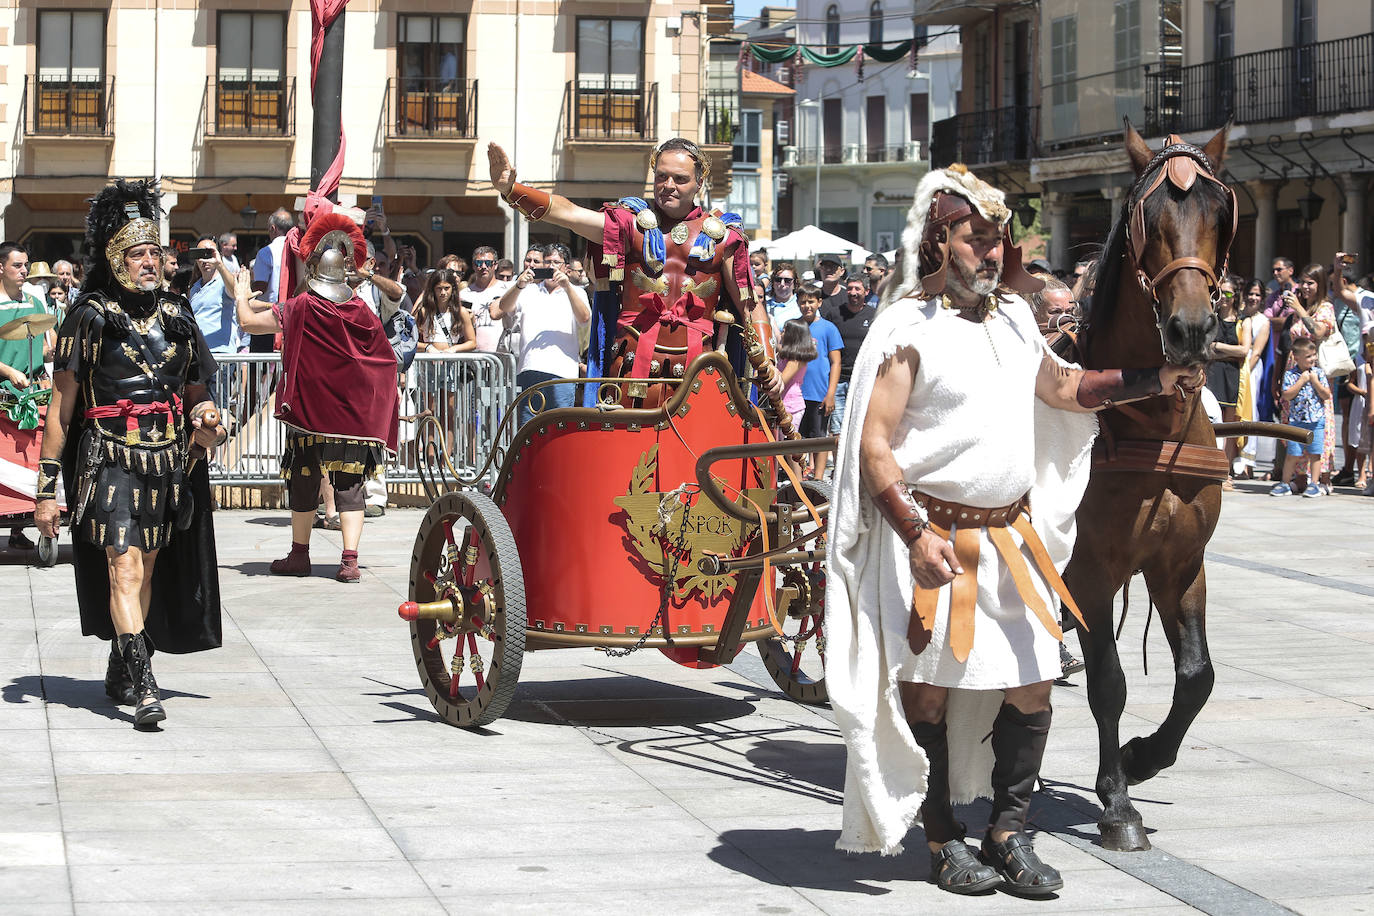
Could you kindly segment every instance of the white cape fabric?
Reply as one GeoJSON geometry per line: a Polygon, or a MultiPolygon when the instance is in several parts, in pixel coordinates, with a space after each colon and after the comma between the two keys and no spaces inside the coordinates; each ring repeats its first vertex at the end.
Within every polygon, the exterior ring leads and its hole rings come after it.
{"type": "MultiPolygon", "coordinates": [[[[835,484],[828,524],[826,652],[825,674],[830,700],[848,747],[842,827],[837,849],[900,855],[904,837],[916,821],[926,790],[927,760],[908,729],[898,693],[900,667],[911,655],[906,641],[910,604],[892,597],[911,590],[909,571],[891,549],[896,537],[861,487],[859,459],[860,432],[879,367],[889,356],[917,340],[922,324],[936,307],[913,298],[894,303],[877,317],[857,358],[852,375],[834,475],[835,484]]],[[[1035,483],[1031,491],[1034,526],[1059,570],[1066,565],[1073,546],[1076,510],[1087,482],[1097,417],[1053,408],[1035,400],[1035,483]]],[[[957,805],[991,795],[992,751],[985,739],[1004,697],[1001,690],[951,690],[947,712],[951,798],[957,805]]],[[[1025,302],[1015,298],[1006,307],[1030,312],[1025,302]]]]}

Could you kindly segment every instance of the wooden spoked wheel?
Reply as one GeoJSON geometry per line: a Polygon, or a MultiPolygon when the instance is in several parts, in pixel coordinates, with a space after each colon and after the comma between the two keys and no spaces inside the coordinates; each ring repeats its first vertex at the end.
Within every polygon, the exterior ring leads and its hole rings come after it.
{"type": "Polygon", "coordinates": [[[433,707],[445,721],[460,728],[487,725],[502,716],[514,696],[524,651],[526,616],[522,569],[513,535],[499,508],[487,496],[467,490],[442,494],[427,511],[418,531],[412,556],[409,592],[411,602],[401,607],[401,615],[411,620],[412,648],[424,689],[433,707]],[[408,616],[427,603],[434,608],[436,602],[445,609],[447,619],[408,616]]]}
{"type": "MultiPolygon", "coordinates": [[[[811,563],[787,566],[773,572],[774,602],[784,634],[760,641],[759,650],[766,668],[776,684],[786,695],[799,702],[820,706],[828,702],[824,672],[825,635],[824,619],[825,565],[823,559],[811,563]]],[[[816,506],[830,500],[830,485],[822,481],[805,481],[803,485],[807,498],[816,506]]],[[[779,491],[778,503],[792,505],[795,517],[805,517],[806,509],[789,484],[779,491]]],[[[823,537],[807,543],[807,547],[824,549],[823,537]]],[[[814,523],[807,523],[802,530],[814,530],[814,523]]]]}

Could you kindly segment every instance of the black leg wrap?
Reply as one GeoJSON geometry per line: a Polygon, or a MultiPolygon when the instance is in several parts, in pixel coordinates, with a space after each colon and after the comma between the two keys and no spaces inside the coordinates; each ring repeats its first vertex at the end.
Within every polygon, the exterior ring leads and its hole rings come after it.
{"type": "Polygon", "coordinates": [[[1030,802],[1045,750],[1052,714],[1050,710],[1027,714],[1020,711],[1010,704],[1003,703],[993,726],[992,743],[995,759],[991,782],[993,787],[992,829],[1015,832],[1023,831],[1030,802]]]}
{"type": "Polygon", "coordinates": [[[963,827],[955,820],[951,803],[948,777],[949,761],[946,724],[942,721],[938,723],[909,722],[909,726],[917,743],[925,753],[928,763],[927,792],[921,808],[924,829],[928,841],[941,844],[964,836],[963,827]]]}
{"type": "Polygon", "coordinates": [[[144,633],[120,634],[117,641],[131,681],[136,700],[134,715],[135,726],[140,728],[163,720],[167,717],[160,701],[159,689],[152,672],[150,660],[150,649],[144,633]]]}

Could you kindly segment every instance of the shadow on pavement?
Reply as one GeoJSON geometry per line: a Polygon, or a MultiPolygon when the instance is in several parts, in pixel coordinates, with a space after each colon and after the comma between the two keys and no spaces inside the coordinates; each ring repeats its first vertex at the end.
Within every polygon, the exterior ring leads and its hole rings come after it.
{"type": "MultiPolygon", "coordinates": [[[[70,709],[86,711],[114,721],[133,722],[132,714],[114,703],[105,695],[103,680],[88,680],[52,675],[28,675],[16,678],[0,689],[0,697],[5,703],[22,704],[34,700],[63,706],[70,709]]],[[[161,688],[160,693],[164,700],[175,697],[199,699],[210,699],[206,696],[161,688]]]]}
{"type": "Polygon", "coordinates": [[[266,516],[244,519],[242,521],[247,524],[275,527],[289,527],[291,522],[289,511],[283,510],[285,514],[273,516],[266,516]]]}
{"type": "Polygon", "coordinates": [[[892,889],[878,885],[896,882],[924,882],[929,876],[929,860],[923,832],[916,828],[907,836],[903,852],[897,856],[844,854],[834,849],[839,830],[809,830],[801,828],[747,829],[726,831],[720,835],[721,845],[708,854],[712,861],[765,883],[783,887],[813,889],[874,896],[891,893],[892,889]],[[741,851],[747,858],[742,864],[736,853],[741,851]]]}

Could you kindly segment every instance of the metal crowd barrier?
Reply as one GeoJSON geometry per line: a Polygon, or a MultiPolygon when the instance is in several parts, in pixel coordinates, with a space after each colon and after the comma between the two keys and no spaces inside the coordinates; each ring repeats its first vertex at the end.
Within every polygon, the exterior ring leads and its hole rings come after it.
{"type": "MultiPolygon", "coordinates": [[[[471,477],[479,471],[494,448],[508,448],[514,425],[502,429],[501,420],[517,394],[515,360],[508,354],[470,352],[458,354],[420,353],[403,379],[398,377],[401,415],[397,454],[386,466],[387,483],[422,483],[420,463],[427,459],[433,464],[436,448],[444,449],[457,472],[471,477]],[[427,415],[437,419],[439,425],[419,422],[427,415]],[[437,441],[436,430],[442,430],[443,443],[437,441]]],[[[280,485],[279,469],[284,439],[284,425],[274,417],[276,388],[281,376],[280,354],[242,353],[215,357],[220,366],[211,394],[223,413],[232,416],[234,433],[209,466],[212,485],[280,485]]],[[[341,376],[336,384],[347,387],[351,379],[341,376]]],[[[494,466],[488,472],[489,478],[497,472],[494,466]]]]}

